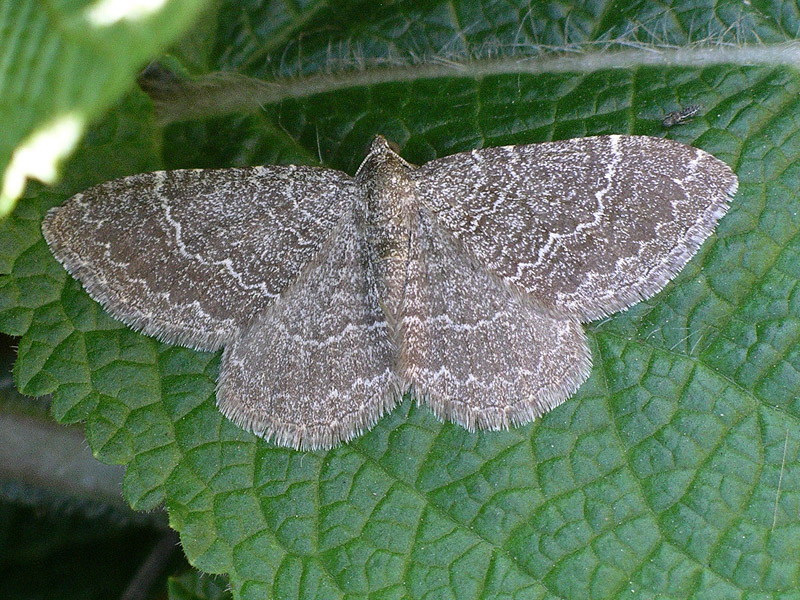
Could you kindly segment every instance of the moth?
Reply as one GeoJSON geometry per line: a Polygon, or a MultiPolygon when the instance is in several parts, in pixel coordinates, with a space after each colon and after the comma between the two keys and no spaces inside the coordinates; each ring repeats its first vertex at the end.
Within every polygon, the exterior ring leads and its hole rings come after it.
{"type": "Polygon", "coordinates": [[[354,176],[327,168],[288,165],[165,171],[134,175],[94,186],[47,213],[41,230],[55,257],[110,314],[137,330],[164,341],[206,351],[224,348],[216,394],[219,410],[238,425],[280,445],[302,449],[327,449],[362,434],[410,391],[440,418],[469,428],[497,430],[529,422],[569,398],[589,375],[592,360],[582,324],[624,309],[658,292],[677,274],[716,227],[738,185],[728,165],[699,149],[662,138],[613,135],[466,151],[415,166],[402,159],[382,136],[376,137],[354,176]]]}

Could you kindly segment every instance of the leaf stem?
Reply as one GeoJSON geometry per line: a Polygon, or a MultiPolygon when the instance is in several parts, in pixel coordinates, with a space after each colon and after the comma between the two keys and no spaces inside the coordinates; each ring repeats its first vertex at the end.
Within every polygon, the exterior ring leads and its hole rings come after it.
{"type": "MultiPolygon", "coordinates": [[[[61,499],[70,499],[79,503],[86,502],[111,508],[117,514],[128,515],[136,521],[142,521],[142,515],[132,510],[122,496],[122,480],[126,469],[121,465],[110,465],[99,462],[91,453],[82,429],[76,426],[65,427],[49,420],[14,411],[14,403],[4,403],[0,409],[0,480],[18,483],[61,499]]],[[[157,526],[166,527],[166,520],[162,513],[155,513],[144,520],[157,526]]]]}

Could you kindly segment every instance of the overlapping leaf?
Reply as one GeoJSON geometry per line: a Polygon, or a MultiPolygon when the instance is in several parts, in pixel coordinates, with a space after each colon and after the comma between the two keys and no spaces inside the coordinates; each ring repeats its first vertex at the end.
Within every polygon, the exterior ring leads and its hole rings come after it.
{"type": "Polygon", "coordinates": [[[0,4],[0,121],[4,124],[0,133],[0,216],[4,216],[13,208],[27,176],[55,182],[60,161],[69,155],[88,123],[97,118],[130,86],[132,76],[155,54],[180,35],[205,7],[206,1],[186,0],[122,2],[114,0],[80,0],[76,2],[40,2],[36,0],[13,0],[0,4]]]}

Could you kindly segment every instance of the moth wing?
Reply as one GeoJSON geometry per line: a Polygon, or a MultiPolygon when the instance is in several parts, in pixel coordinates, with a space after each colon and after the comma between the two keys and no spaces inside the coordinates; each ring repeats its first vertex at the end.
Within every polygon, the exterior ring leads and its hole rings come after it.
{"type": "Polygon", "coordinates": [[[536,309],[530,301],[469,257],[455,240],[424,208],[420,215],[418,257],[412,261],[406,288],[406,303],[401,325],[400,373],[440,418],[451,420],[469,429],[500,429],[529,422],[566,400],[587,378],[591,368],[591,356],[582,327],[575,317],[557,318],[536,309]]]}
{"type": "Polygon", "coordinates": [[[314,256],[355,193],[353,178],[335,170],[298,166],[264,166],[251,168],[165,171],[135,175],[97,185],[48,212],[41,229],[54,255],[107,311],[130,326],[168,342],[206,350],[216,349],[230,340],[285,289],[314,256]]]}
{"type": "Polygon", "coordinates": [[[349,213],[301,276],[240,337],[226,347],[223,355],[217,393],[218,404],[223,414],[241,426],[281,445],[304,449],[328,448],[354,437],[373,426],[378,419],[397,402],[400,385],[396,373],[396,349],[390,339],[389,326],[382,311],[368,271],[368,250],[349,213]]]}
{"type": "Polygon", "coordinates": [[[691,258],[727,210],[729,199],[737,189],[737,178],[726,164],[701,150],[670,140],[651,137],[610,135],[527,145],[490,148],[448,156],[423,165],[413,172],[421,200],[480,263],[515,287],[534,295],[539,304],[554,310],[578,314],[584,322],[621,310],[660,291],[691,258]]]}

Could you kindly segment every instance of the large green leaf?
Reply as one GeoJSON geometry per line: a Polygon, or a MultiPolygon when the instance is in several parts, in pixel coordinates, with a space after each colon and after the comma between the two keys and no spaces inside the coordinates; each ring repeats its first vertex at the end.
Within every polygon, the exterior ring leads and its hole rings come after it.
{"type": "MultiPolygon", "coordinates": [[[[222,3],[215,35],[176,49],[173,60],[198,74],[223,68],[266,80],[293,76],[265,89],[231,77],[213,93],[263,105],[246,115],[210,117],[166,128],[162,144],[143,96],[134,93],[87,136],[58,191],[33,189],[0,231],[0,314],[2,329],[22,336],[15,375],[20,388],[28,394],[55,393],[54,415],[64,422],[85,421],[90,445],[100,459],[128,464],[123,493],[135,508],[148,509],[164,501],[191,563],[208,572],[227,572],[236,598],[575,598],[789,598],[800,586],[800,291],[800,129],[800,71],[777,63],[781,53],[769,51],[800,29],[800,15],[780,4],[723,2],[695,9],[694,3],[496,3],[467,1],[413,3],[222,3]],[[588,327],[594,360],[593,374],[576,396],[529,427],[478,435],[439,421],[409,398],[359,440],[328,452],[303,453],[274,447],[226,422],[213,405],[219,355],[193,352],[135,334],[103,313],[51,257],[38,229],[44,210],[90,183],[146,168],[319,161],[352,173],[376,132],[396,140],[413,163],[475,147],[611,133],[664,135],[704,148],[735,167],[741,188],[716,233],[661,295],[588,327]],[[659,123],[665,112],[694,103],[703,104],[704,115],[664,133],[659,123]],[[243,98],[242,90],[269,89],[263,97],[243,98]]],[[[211,88],[189,82],[184,92],[202,94],[211,88]]]]}

